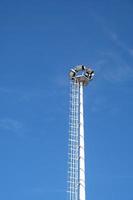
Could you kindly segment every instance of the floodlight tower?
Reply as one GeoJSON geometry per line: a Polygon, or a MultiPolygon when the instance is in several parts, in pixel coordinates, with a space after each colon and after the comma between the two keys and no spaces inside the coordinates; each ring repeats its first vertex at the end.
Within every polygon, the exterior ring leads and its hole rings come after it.
{"type": "Polygon", "coordinates": [[[88,85],[88,83],[92,80],[94,75],[94,71],[91,69],[83,65],[79,65],[70,70],[69,74],[70,80],[70,91],[71,89],[70,96],[70,105],[69,126],[69,143],[68,164],[68,199],[71,200],[86,200],[85,191],[85,155],[84,134],[84,121],[83,100],[83,90],[84,86],[88,85]]]}

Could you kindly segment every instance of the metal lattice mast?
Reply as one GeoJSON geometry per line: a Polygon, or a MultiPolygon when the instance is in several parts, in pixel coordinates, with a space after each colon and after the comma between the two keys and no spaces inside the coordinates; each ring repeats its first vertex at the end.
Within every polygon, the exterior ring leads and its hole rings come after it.
{"type": "Polygon", "coordinates": [[[84,138],[84,122],[83,101],[83,90],[84,86],[88,84],[90,80],[92,80],[94,74],[93,70],[82,65],[79,65],[70,71],[69,75],[71,80],[70,81],[70,90],[71,88],[70,95],[70,106],[69,127],[69,143],[68,164],[68,195],[69,193],[68,199],[71,200],[86,200],[85,189],[85,159],[84,138]]]}

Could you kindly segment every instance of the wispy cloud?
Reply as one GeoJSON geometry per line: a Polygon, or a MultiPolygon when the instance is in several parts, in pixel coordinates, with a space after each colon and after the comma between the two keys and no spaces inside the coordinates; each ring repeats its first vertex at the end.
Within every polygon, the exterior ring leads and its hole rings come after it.
{"type": "Polygon", "coordinates": [[[91,15],[95,21],[95,22],[99,24],[101,28],[101,30],[106,36],[106,37],[105,41],[109,42],[110,40],[114,45],[114,47],[109,49],[105,49],[102,53],[100,51],[100,58],[96,64],[98,72],[99,72],[103,79],[108,81],[115,82],[124,82],[128,80],[132,80],[133,78],[133,68],[132,64],[133,52],[133,48],[127,45],[126,41],[121,40],[118,34],[110,27],[105,18],[100,15],[93,10],[91,14],[91,15]],[[127,59],[127,55],[128,57],[130,59],[127,59]]]}
{"type": "Polygon", "coordinates": [[[128,55],[132,57],[133,55],[133,49],[132,49],[129,47],[128,46],[125,42],[124,44],[124,41],[120,40],[120,39],[116,33],[115,32],[108,29],[106,29],[108,34],[111,39],[115,44],[116,45],[120,48],[128,53],[128,55]]]}
{"type": "Polygon", "coordinates": [[[12,96],[17,99],[17,100],[22,101],[28,102],[34,99],[34,100],[39,98],[43,98],[49,96],[50,94],[50,96],[54,93],[49,92],[49,90],[45,88],[46,89],[34,88],[22,88],[24,89],[19,88],[15,88],[8,86],[9,87],[1,86],[0,89],[0,93],[5,95],[12,96]]]}
{"type": "Polygon", "coordinates": [[[110,81],[115,83],[118,82],[123,82],[128,81],[133,79],[133,68],[130,64],[125,61],[123,57],[118,54],[116,54],[112,52],[102,52],[101,54],[101,58],[96,64],[96,65],[98,69],[98,73],[101,73],[102,78],[105,80],[110,81]]]}
{"type": "Polygon", "coordinates": [[[101,29],[114,44],[115,45],[117,46],[121,49],[127,52],[129,56],[133,57],[133,49],[126,44],[127,43],[122,40],[120,40],[120,38],[116,32],[109,27],[109,25],[107,25],[106,20],[101,16],[103,15],[100,15],[93,11],[91,14],[91,15],[96,22],[101,26],[101,29]]]}
{"type": "Polygon", "coordinates": [[[2,131],[6,131],[7,132],[16,134],[20,136],[23,135],[23,125],[20,121],[13,119],[6,118],[4,119],[0,119],[0,130],[2,131]]]}

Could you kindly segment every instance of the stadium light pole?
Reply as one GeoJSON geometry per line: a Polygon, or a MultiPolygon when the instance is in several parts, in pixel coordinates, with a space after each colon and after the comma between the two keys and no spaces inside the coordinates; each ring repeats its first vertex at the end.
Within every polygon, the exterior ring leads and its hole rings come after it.
{"type": "Polygon", "coordinates": [[[69,143],[68,164],[68,189],[69,197],[68,195],[69,200],[86,200],[85,179],[85,152],[84,131],[84,117],[83,100],[83,96],[84,86],[88,85],[88,83],[92,80],[94,75],[94,71],[91,69],[83,65],[79,65],[75,67],[73,68],[75,69],[71,69],[69,73],[70,81],[70,90],[71,88],[70,97],[70,104],[69,125],[69,143]]]}

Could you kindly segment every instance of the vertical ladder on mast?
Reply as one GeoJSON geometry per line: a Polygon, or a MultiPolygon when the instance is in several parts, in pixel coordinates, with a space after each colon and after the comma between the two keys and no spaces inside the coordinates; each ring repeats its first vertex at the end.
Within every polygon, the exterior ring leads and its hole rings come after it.
{"type": "Polygon", "coordinates": [[[69,124],[69,147],[68,164],[68,186],[69,200],[78,200],[78,196],[79,178],[79,83],[78,83],[71,81],[70,84],[70,91],[71,89],[70,96],[70,105],[69,124]]]}

